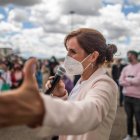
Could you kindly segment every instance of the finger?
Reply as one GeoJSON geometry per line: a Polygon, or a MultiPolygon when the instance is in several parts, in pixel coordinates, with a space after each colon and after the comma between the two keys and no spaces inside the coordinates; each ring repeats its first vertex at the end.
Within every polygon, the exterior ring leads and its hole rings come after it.
{"type": "Polygon", "coordinates": [[[63,80],[60,80],[58,84],[55,86],[58,88],[65,88],[65,84],[64,84],[63,80]]]}
{"type": "Polygon", "coordinates": [[[50,80],[48,81],[47,82],[45,86],[46,90],[47,89],[51,88],[51,81],[50,80]]]}
{"type": "Polygon", "coordinates": [[[24,82],[26,83],[27,81],[27,83],[31,82],[31,83],[35,81],[35,76],[36,68],[36,64],[37,62],[35,58],[32,58],[30,59],[26,62],[23,70],[24,74],[24,82]]]}
{"type": "Polygon", "coordinates": [[[50,76],[49,79],[49,80],[53,80],[54,76],[50,76]]]}
{"type": "Polygon", "coordinates": [[[62,81],[64,80],[60,80],[59,83],[60,86],[65,86],[64,82],[62,81]]]}
{"type": "Polygon", "coordinates": [[[54,76],[50,76],[45,86],[46,88],[50,88],[51,86],[51,84],[54,78],[54,76]]]}

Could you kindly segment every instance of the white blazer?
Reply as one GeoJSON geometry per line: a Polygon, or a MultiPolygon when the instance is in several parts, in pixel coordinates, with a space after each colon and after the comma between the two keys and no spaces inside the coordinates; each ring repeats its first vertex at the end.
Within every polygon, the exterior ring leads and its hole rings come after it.
{"type": "Polygon", "coordinates": [[[60,135],[60,140],[109,140],[109,135],[110,137],[111,130],[115,117],[117,106],[117,100],[118,88],[116,84],[110,77],[105,74],[106,73],[104,69],[100,68],[94,72],[90,77],[88,80],[84,81],[80,88],[76,94],[77,94],[73,100],[64,101],[64,100],[57,98],[53,98],[46,95],[42,95],[42,97],[44,104],[46,112],[44,117],[43,124],[40,128],[37,128],[40,136],[47,137],[45,136],[54,135],[60,135]]]}

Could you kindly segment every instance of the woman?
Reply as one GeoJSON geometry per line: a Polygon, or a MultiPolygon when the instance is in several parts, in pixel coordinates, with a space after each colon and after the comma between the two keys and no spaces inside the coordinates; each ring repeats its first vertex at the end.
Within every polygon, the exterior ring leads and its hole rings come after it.
{"type": "MultiPolygon", "coordinates": [[[[12,113],[14,120],[12,122],[12,118],[7,122],[5,117],[5,123],[0,124],[4,126],[11,125],[27,124],[31,126],[36,126],[38,131],[41,136],[45,137],[51,135],[60,135],[59,139],[62,140],[109,140],[109,138],[113,122],[115,118],[116,111],[117,105],[117,99],[118,89],[116,84],[110,77],[106,75],[106,71],[102,67],[105,61],[109,62],[113,60],[113,55],[117,50],[115,45],[107,45],[105,39],[101,33],[93,29],[83,28],[75,31],[71,33],[66,37],[65,41],[65,45],[68,52],[64,64],[67,73],[74,75],[81,75],[81,77],[72,91],[69,97],[67,97],[67,93],[65,89],[65,86],[62,79],[58,84],[52,94],[53,97],[51,97],[43,94],[40,98],[34,77],[30,75],[33,73],[31,67],[34,63],[34,61],[30,61],[26,64],[25,69],[25,76],[23,84],[19,90],[14,91],[15,95],[11,94],[8,96],[16,96],[10,98],[14,100],[15,104],[13,105],[15,109],[12,113]],[[20,112],[22,107],[23,112],[20,112]]],[[[4,99],[0,98],[0,104],[10,102],[7,98],[3,96],[4,99]]],[[[49,80],[46,85],[49,89],[51,86],[49,80]]],[[[1,122],[2,121],[3,117],[0,117],[1,122]]],[[[2,114],[0,110],[0,116],[2,114]]]]}
{"type": "MultiPolygon", "coordinates": [[[[43,98],[46,109],[46,117],[44,117],[44,125],[50,127],[52,134],[65,134],[59,137],[62,140],[92,140],[90,139],[99,140],[108,140],[110,135],[111,129],[115,116],[117,105],[117,96],[118,90],[116,85],[111,78],[106,75],[106,71],[102,67],[105,61],[109,62],[113,60],[113,53],[115,53],[117,49],[114,45],[107,45],[106,41],[101,33],[93,29],[88,29],[84,28],[73,32],[68,35],[65,40],[65,45],[68,52],[64,62],[64,66],[68,74],[75,75],[81,75],[80,79],[70,94],[67,102],[61,101],[60,99],[54,100],[50,98],[46,97],[43,98]]],[[[66,93],[62,80],[53,93],[54,96],[64,97],[66,93]]],[[[51,86],[49,81],[46,87],[50,88],[51,86]]]]}

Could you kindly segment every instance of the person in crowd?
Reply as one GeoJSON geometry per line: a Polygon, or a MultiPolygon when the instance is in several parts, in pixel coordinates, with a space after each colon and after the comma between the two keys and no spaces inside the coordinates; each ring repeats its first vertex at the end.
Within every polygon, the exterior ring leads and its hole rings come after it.
{"type": "Polygon", "coordinates": [[[8,71],[12,71],[11,70],[13,66],[13,62],[12,64],[11,58],[7,57],[6,56],[6,60],[2,62],[7,66],[8,71]]]}
{"type": "Polygon", "coordinates": [[[5,82],[5,80],[2,75],[3,75],[4,72],[3,69],[0,68],[0,93],[2,90],[3,85],[5,82]]]}
{"type": "Polygon", "coordinates": [[[54,76],[55,74],[55,68],[59,65],[59,61],[56,59],[57,58],[53,56],[49,59],[51,60],[48,60],[48,67],[50,70],[50,76],[54,76]]]}
{"type": "Polygon", "coordinates": [[[43,78],[41,69],[41,65],[40,61],[38,61],[36,69],[36,78],[38,85],[38,86],[41,91],[43,84],[43,78]]]}
{"type": "Polygon", "coordinates": [[[12,86],[11,78],[11,74],[6,64],[5,63],[1,63],[0,66],[1,71],[3,71],[1,74],[2,79],[3,77],[3,83],[1,87],[1,91],[10,90],[11,84],[12,86]]]}
{"type": "Polygon", "coordinates": [[[119,97],[119,102],[120,106],[123,106],[123,95],[122,91],[123,87],[119,84],[119,80],[121,73],[122,69],[127,65],[121,63],[122,59],[118,58],[120,59],[116,59],[116,65],[115,63],[112,67],[112,77],[115,82],[116,82],[119,87],[120,96],[119,97]]]}
{"type": "Polygon", "coordinates": [[[112,78],[112,73],[111,72],[112,70],[111,63],[106,62],[104,65],[104,67],[106,70],[106,74],[110,77],[112,78]]]}
{"type": "Polygon", "coordinates": [[[127,52],[128,61],[131,63],[128,65],[123,69],[119,80],[121,86],[122,84],[123,88],[123,92],[125,96],[125,102],[124,104],[127,117],[127,134],[128,134],[124,140],[133,140],[133,125],[134,127],[133,120],[133,116],[135,116],[136,124],[137,140],[140,140],[140,63],[138,61],[138,53],[136,51],[132,50],[131,50],[127,52]]]}
{"type": "Polygon", "coordinates": [[[45,87],[46,83],[48,80],[50,76],[50,71],[48,67],[47,68],[46,64],[43,64],[41,68],[42,76],[42,87],[44,92],[46,89],[45,87]]]}
{"type": "Polygon", "coordinates": [[[23,75],[22,66],[18,63],[14,63],[14,66],[12,72],[11,70],[11,75],[12,87],[10,88],[14,89],[19,87],[22,83],[23,79],[23,75]]]}
{"type": "MultiPolygon", "coordinates": [[[[64,62],[66,72],[72,75],[81,75],[81,77],[76,85],[73,89],[68,98],[64,83],[61,79],[50,96],[42,94],[39,94],[39,92],[36,80],[34,74],[35,73],[33,68],[36,62],[35,59],[31,59],[31,60],[27,62],[24,68],[24,81],[22,85],[19,89],[7,92],[7,94],[3,94],[3,96],[0,96],[0,127],[15,125],[19,125],[26,124],[31,127],[36,129],[41,137],[45,137],[51,135],[59,135],[59,140],[92,140],[90,139],[99,140],[109,140],[109,138],[113,122],[114,121],[117,107],[117,100],[118,88],[116,84],[110,77],[106,75],[106,71],[102,68],[104,61],[113,61],[113,55],[117,50],[116,46],[112,44],[107,45],[104,36],[98,31],[93,29],[87,28],[81,28],[77,30],[72,32],[66,36],[65,43],[66,48],[68,52],[64,62]]],[[[51,88],[51,78],[47,83],[47,88],[51,88]]]]}

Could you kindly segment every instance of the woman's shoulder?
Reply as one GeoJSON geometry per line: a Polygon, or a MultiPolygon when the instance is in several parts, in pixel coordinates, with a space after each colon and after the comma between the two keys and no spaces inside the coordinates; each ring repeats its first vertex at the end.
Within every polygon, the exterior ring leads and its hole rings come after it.
{"type": "Polygon", "coordinates": [[[109,80],[113,81],[113,79],[106,73],[99,75],[94,78],[93,80],[104,80],[102,79],[107,80],[111,81],[109,80]]]}
{"type": "Polygon", "coordinates": [[[109,76],[106,74],[102,74],[104,75],[100,75],[96,77],[96,80],[95,78],[93,84],[96,85],[94,84],[99,85],[101,85],[101,83],[107,86],[107,84],[109,89],[109,87],[112,88],[117,88],[118,87],[114,80],[109,76]]]}

